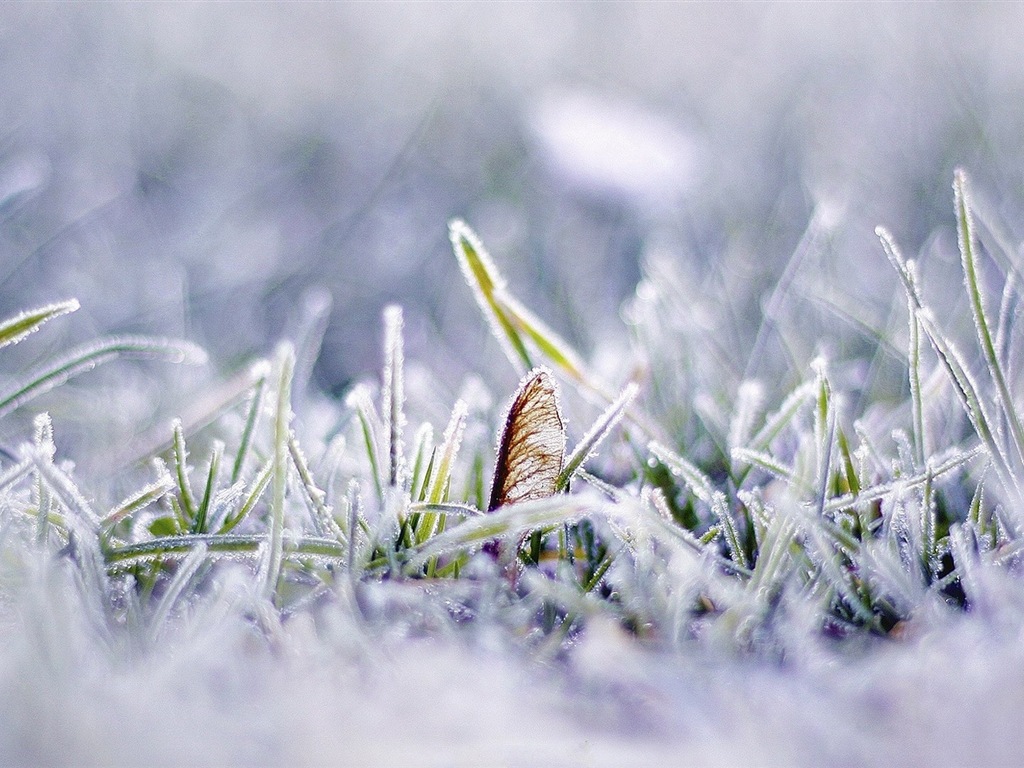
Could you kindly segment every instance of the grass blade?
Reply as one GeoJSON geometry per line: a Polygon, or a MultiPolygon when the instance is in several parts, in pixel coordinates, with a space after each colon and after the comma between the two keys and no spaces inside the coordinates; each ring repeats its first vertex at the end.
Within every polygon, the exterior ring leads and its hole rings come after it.
{"type": "Polygon", "coordinates": [[[520,377],[533,368],[534,364],[518,331],[498,297],[505,289],[505,282],[490,257],[473,231],[462,220],[454,220],[449,223],[450,240],[466,281],[470,288],[495,337],[502,346],[508,359],[516,368],[520,377]]]}
{"type": "Polygon", "coordinates": [[[263,407],[269,368],[265,361],[261,361],[253,370],[252,374],[255,379],[249,403],[246,420],[241,434],[239,447],[236,454],[231,473],[231,483],[234,484],[240,480],[245,461],[248,455],[253,435],[263,407]]]}
{"type": "Polygon", "coordinates": [[[26,382],[0,398],[0,419],[6,416],[30,400],[51,390],[78,375],[110,361],[121,358],[158,359],[176,363],[199,364],[206,360],[206,353],[195,345],[186,342],[144,337],[115,337],[84,345],[26,376],[26,382]]]}
{"type": "Polygon", "coordinates": [[[393,487],[402,487],[405,480],[403,433],[405,423],[404,404],[404,360],[402,330],[403,321],[401,308],[393,305],[386,308],[384,312],[385,336],[385,360],[383,373],[382,410],[384,421],[384,432],[387,442],[388,470],[388,484],[393,487]]]}
{"type": "Polygon", "coordinates": [[[566,460],[562,470],[556,479],[555,488],[557,493],[564,490],[577,470],[583,466],[622,418],[639,389],[637,384],[629,382],[612,404],[600,415],[591,428],[575,447],[566,460]]]}
{"type": "Polygon", "coordinates": [[[995,386],[1000,405],[1009,425],[1018,458],[1024,463],[1024,429],[1015,406],[994,344],[984,306],[984,299],[978,277],[977,245],[968,194],[966,174],[961,168],[955,172],[954,189],[958,239],[966,287],[970,301],[977,334],[987,366],[995,386]]]}
{"type": "Polygon", "coordinates": [[[56,317],[76,311],[81,307],[77,299],[71,299],[22,312],[0,323],[0,347],[16,344],[39,329],[46,322],[56,317]]]}
{"type": "Polygon", "coordinates": [[[274,425],[274,448],[272,468],[272,495],[270,505],[270,529],[268,533],[269,544],[266,556],[264,595],[270,599],[276,594],[277,584],[280,577],[283,554],[283,538],[288,465],[289,459],[288,443],[290,434],[291,408],[291,385],[295,362],[294,351],[290,344],[285,343],[279,348],[277,356],[277,395],[274,425]]]}

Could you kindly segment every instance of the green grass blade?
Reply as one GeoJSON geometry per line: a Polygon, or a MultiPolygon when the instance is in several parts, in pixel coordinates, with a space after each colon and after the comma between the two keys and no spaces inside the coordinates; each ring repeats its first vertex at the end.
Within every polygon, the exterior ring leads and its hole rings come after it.
{"type": "Polygon", "coordinates": [[[376,492],[379,500],[383,502],[386,479],[383,475],[383,469],[381,459],[381,441],[380,436],[383,431],[383,426],[377,414],[367,389],[364,385],[357,385],[349,394],[346,399],[346,405],[355,411],[363,434],[364,443],[376,492]]]}
{"type": "Polygon", "coordinates": [[[78,310],[80,306],[77,300],[71,299],[22,312],[15,316],[0,322],[0,347],[17,343],[36,331],[46,322],[52,319],[78,310]]]}
{"type": "Polygon", "coordinates": [[[502,346],[506,356],[521,376],[532,369],[534,364],[519,332],[498,299],[498,294],[505,290],[505,282],[490,257],[473,231],[462,220],[454,220],[449,223],[450,240],[466,281],[470,288],[495,337],[502,346]]]}
{"type": "Polygon", "coordinates": [[[273,474],[274,463],[272,459],[267,461],[263,467],[255,476],[251,483],[251,489],[245,500],[234,515],[228,515],[218,532],[225,535],[240,524],[256,505],[269,484],[273,474]]]}
{"type": "MultiPolygon", "coordinates": [[[[108,570],[115,573],[127,570],[140,563],[185,557],[200,545],[205,545],[208,556],[244,556],[257,557],[265,553],[266,535],[262,534],[190,534],[162,537],[114,548],[106,552],[105,558],[108,570]]],[[[314,537],[307,537],[282,550],[282,560],[300,560],[304,558],[324,558],[344,562],[348,556],[347,550],[336,541],[314,537]]]]}
{"type": "Polygon", "coordinates": [[[416,535],[416,543],[422,543],[435,533],[439,520],[438,507],[447,501],[455,459],[458,453],[465,427],[468,408],[462,399],[456,401],[448,424],[443,435],[439,450],[435,451],[429,468],[429,484],[426,499],[428,506],[424,513],[416,535]]]}
{"type": "Polygon", "coordinates": [[[410,500],[415,501],[423,501],[426,496],[426,486],[429,481],[430,469],[430,458],[434,452],[433,437],[433,427],[428,423],[423,423],[419,428],[414,439],[415,448],[412,472],[410,480],[410,500]]]}
{"type": "Polygon", "coordinates": [[[591,381],[590,377],[586,374],[584,364],[580,355],[574,351],[570,345],[506,291],[501,291],[496,298],[505,314],[517,330],[525,334],[552,366],[559,370],[571,380],[584,385],[593,391],[601,391],[591,381]]]}
{"type": "Polygon", "coordinates": [[[252,439],[257,423],[262,412],[269,368],[265,361],[261,361],[253,370],[252,374],[255,380],[249,402],[247,414],[231,473],[231,483],[234,484],[240,480],[245,461],[248,455],[252,439]]]}
{"type": "Polygon", "coordinates": [[[189,478],[187,460],[188,456],[181,420],[175,419],[172,426],[173,440],[173,456],[177,483],[182,510],[186,520],[191,527],[196,518],[197,507],[189,478]]]}
{"type": "Polygon", "coordinates": [[[958,239],[967,292],[969,297],[980,345],[996,390],[1000,405],[1009,425],[1018,459],[1024,462],[1024,430],[1007,383],[993,340],[984,306],[984,299],[978,276],[977,244],[970,206],[966,175],[961,168],[955,172],[954,186],[958,239]]]}
{"type": "Polygon", "coordinates": [[[218,474],[224,448],[223,442],[215,441],[212,450],[203,497],[198,506],[192,533],[206,533],[208,515],[212,498],[216,489],[218,474]]]}

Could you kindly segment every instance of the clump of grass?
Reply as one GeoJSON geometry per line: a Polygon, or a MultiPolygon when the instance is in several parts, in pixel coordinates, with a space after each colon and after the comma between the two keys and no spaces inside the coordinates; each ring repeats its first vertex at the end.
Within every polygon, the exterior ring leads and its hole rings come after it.
{"type": "MultiPolygon", "coordinates": [[[[852,413],[823,356],[812,361],[795,387],[772,404],[763,381],[719,381],[717,391],[679,389],[702,380],[685,359],[696,338],[679,298],[686,292],[661,265],[651,264],[629,312],[637,345],[636,381],[600,382],[578,353],[519,302],[473,232],[462,221],[450,224],[453,249],[470,289],[513,368],[527,375],[542,363],[560,383],[561,394],[593,409],[593,425],[581,435],[571,432],[548,491],[488,510],[488,467],[510,458],[479,437],[495,422],[456,399],[446,425],[419,422],[407,411],[402,309],[386,308],[380,382],[362,382],[348,392],[327,442],[304,439],[302,415],[293,413],[294,346],[283,342],[272,360],[258,361],[243,379],[243,396],[229,398],[204,418],[170,426],[167,444],[148,457],[150,478],[110,509],[96,509],[56,457],[50,419],[40,416],[34,435],[0,471],[3,513],[23,548],[70,558],[106,621],[148,627],[150,642],[158,642],[167,623],[207,590],[223,560],[247,563],[261,627],[308,606],[369,585],[398,584],[421,590],[424,601],[440,595],[454,627],[486,594],[500,594],[515,632],[559,648],[596,616],[612,621],[637,636],[669,646],[702,637],[759,653],[790,653],[785,616],[807,616],[820,637],[893,636],[932,611],[961,610],[986,601],[980,571],[1011,567],[1021,552],[1024,439],[1008,357],[1011,296],[1019,285],[1010,259],[994,260],[1006,284],[999,315],[993,315],[979,276],[985,250],[978,237],[965,174],[957,172],[955,208],[964,281],[978,348],[964,355],[930,308],[916,271],[884,229],[877,233],[902,287],[908,312],[906,347],[908,401],[884,412],[852,413]],[[613,440],[616,454],[631,456],[630,476],[611,482],[594,455],[613,440]],[[935,417],[948,401],[961,410],[969,428],[957,431],[935,417]],[[722,418],[712,417],[708,400],[728,405],[722,418]]],[[[154,356],[181,362],[200,355],[189,345],[161,340],[121,338],[98,341],[24,376],[0,402],[0,417],[82,371],[119,356],[154,356]]],[[[0,326],[0,345],[14,343],[76,304],[66,302],[16,316],[0,326]]],[[[509,416],[505,430],[531,430],[509,416]]]]}

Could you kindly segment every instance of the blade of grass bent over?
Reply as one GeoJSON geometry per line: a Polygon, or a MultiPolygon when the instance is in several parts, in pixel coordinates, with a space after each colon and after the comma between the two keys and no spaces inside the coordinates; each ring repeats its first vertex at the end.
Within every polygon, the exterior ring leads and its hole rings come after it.
{"type": "Polygon", "coordinates": [[[195,345],[185,342],[144,337],[114,337],[82,346],[28,375],[26,382],[0,399],[0,418],[4,417],[30,400],[97,366],[121,357],[165,360],[169,362],[198,364],[206,360],[205,352],[195,345]]]}
{"type": "Polygon", "coordinates": [[[449,235],[455,253],[467,283],[472,290],[479,306],[490,326],[494,335],[521,376],[534,367],[533,363],[522,339],[505,310],[497,295],[505,289],[505,283],[486,251],[475,234],[463,221],[457,219],[449,222],[449,235]]]}

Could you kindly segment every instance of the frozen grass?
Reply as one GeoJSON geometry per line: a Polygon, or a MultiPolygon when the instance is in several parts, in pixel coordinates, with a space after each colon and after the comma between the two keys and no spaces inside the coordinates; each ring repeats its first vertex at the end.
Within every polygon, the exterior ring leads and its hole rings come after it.
{"type": "MultiPolygon", "coordinates": [[[[401,309],[385,310],[382,376],[355,385],[343,401],[298,407],[292,390],[297,368],[311,364],[316,332],[280,344],[272,360],[255,362],[234,396],[166,432],[164,448],[131,458],[136,485],[117,504],[101,508],[56,447],[49,416],[37,416],[34,435],[4,458],[0,470],[0,611],[6,646],[0,670],[0,753],[6,763],[369,764],[623,764],[686,760],[707,763],[1000,761],[1017,753],[1023,613],[1018,572],[1024,532],[1024,431],[1018,411],[1017,254],[1004,251],[972,202],[966,175],[956,172],[954,204],[967,317],[931,305],[915,266],[882,228],[877,231],[901,289],[907,330],[876,328],[879,347],[906,349],[903,399],[860,401],[835,385],[829,359],[818,355],[787,390],[735,373],[754,366],[724,366],[696,320],[724,297],[695,290],[652,261],[626,314],[633,340],[631,380],[602,381],[579,354],[522,304],[472,231],[457,220],[450,228],[454,253],[492,331],[520,373],[544,364],[560,382],[560,400],[593,418],[588,430],[573,429],[550,494],[488,510],[496,434],[509,404],[485,407],[470,393],[452,403],[444,430],[408,410],[401,309]]],[[[190,362],[202,356],[187,343],[138,338],[100,340],[15,378],[0,403],[0,414],[31,410],[34,397],[103,362],[130,355],[190,362]]],[[[13,344],[78,305],[70,301],[23,313],[0,325],[0,343],[13,344]]],[[[766,324],[754,349],[789,330],[766,324]]]]}

